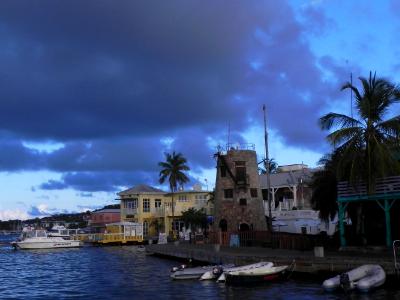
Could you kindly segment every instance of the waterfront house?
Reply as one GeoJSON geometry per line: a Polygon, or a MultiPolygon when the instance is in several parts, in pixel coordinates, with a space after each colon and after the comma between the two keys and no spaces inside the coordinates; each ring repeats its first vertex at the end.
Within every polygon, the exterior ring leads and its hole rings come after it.
{"type": "Polygon", "coordinates": [[[174,193],[167,193],[165,196],[165,221],[167,232],[181,232],[185,226],[183,222],[180,218],[183,212],[188,210],[192,208],[203,211],[207,216],[211,216],[213,213],[213,204],[210,200],[210,192],[206,191],[202,191],[200,186],[196,185],[198,186],[194,186],[193,190],[180,190],[174,193]],[[172,214],[172,195],[174,198],[174,214],[172,214]]]}
{"type": "MultiPolygon", "coordinates": [[[[286,211],[295,209],[304,210],[312,209],[311,202],[312,190],[309,184],[312,178],[313,169],[308,168],[308,166],[304,164],[294,164],[290,165],[279,166],[278,171],[275,173],[270,174],[270,191],[272,207],[272,211],[286,211]]],[[[267,210],[268,206],[267,201],[267,191],[268,187],[266,174],[260,174],[260,180],[261,188],[263,193],[265,202],[264,206],[267,210]]]]}
{"type": "Polygon", "coordinates": [[[90,216],[89,224],[88,224],[92,232],[97,233],[104,233],[106,228],[106,225],[112,223],[119,222],[120,220],[120,209],[114,209],[107,208],[98,210],[92,212],[90,216]]]}
{"type": "Polygon", "coordinates": [[[207,191],[203,191],[197,187],[192,190],[181,190],[173,193],[173,202],[172,199],[172,194],[164,191],[144,184],[140,184],[131,188],[118,193],[119,198],[121,205],[121,221],[126,221],[130,222],[143,223],[143,235],[148,238],[156,236],[161,232],[165,232],[171,235],[174,232],[182,231],[184,224],[180,219],[182,212],[191,208],[204,211],[208,214],[211,214],[212,203],[209,201],[210,193],[207,191]],[[172,202],[174,203],[174,212],[172,212],[172,202]]]}
{"type": "Polygon", "coordinates": [[[121,221],[133,222],[138,223],[143,223],[143,235],[146,236],[157,234],[157,230],[164,224],[164,213],[165,191],[143,184],[138,185],[118,193],[121,210],[121,221]]]}

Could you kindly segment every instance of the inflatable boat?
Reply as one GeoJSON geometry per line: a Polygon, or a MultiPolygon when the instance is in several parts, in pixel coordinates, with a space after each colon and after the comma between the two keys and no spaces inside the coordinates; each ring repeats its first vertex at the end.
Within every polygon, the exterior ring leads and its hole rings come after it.
{"type": "Polygon", "coordinates": [[[385,271],[383,269],[380,265],[364,265],[350,271],[326,280],[323,283],[323,288],[327,291],[332,291],[339,287],[343,288],[346,292],[352,290],[356,288],[360,291],[367,292],[384,284],[386,277],[385,271]]]}
{"type": "Polygon", "coordinates": [[[255,263],[253,264],[234,267],[233,265],[230,267],[225,267],[221,266],[217,267],[210,271],[204,273],[200,278],[200,280],[207,280],[216,279],[218,278],[217,282],[225,282],[225,273],[237,271],[244,271],[261,267],[265,266],[269,266],[272,267],[274,263],[270,262],[258,262],[260,263],[255,263]]]}

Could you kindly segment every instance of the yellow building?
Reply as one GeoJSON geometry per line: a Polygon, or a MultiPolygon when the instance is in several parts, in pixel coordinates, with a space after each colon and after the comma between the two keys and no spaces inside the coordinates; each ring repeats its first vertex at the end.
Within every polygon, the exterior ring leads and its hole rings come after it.
{"type": "Polygon", "coordinates": [[[210,192],[201,190],[197,188],[193,190],[179,191],[172,194],[150,186],[142,184],[118,193],[121,206],[121,221],[125,221],[143,223],[143,235],[146,237],[157,236],[159,232],[165,232],[171,235],[172,233],[181,231],[184,225],[180,219],[182,212],[192,208],[199,210],[203,210],[207,215],[211,215],[212,209],[212,203],[209,201],[210,197],[210,192]],[[172,201],[174,204],[174,211],[172,211],[172,201]]]}
{"type": "Polygon", "coordinates": [[[121,221],[136,222],[143,223],[143,233],[144,237],[156,235],[159,230],[161,231],[164,223],[164,211],[165,191],[146,185],[141,184],[121,192],[118,194],[120,198],[121,221]]]}
{"type": "Polygon", "coordinates": [[[208,216],[212,214],[212,203],[208,200],[210,200],[210,192],[196,189],[197,190],[184,190],[178,191],[174,193],[167,193],[165,196],[165,226],[167,229],[166,233],[177,232],[182,231],[184,224],[180,219],[182,212],[186,211],[191,208],[198,210],[203,210],[208,216]],[[174,212],[172,212],[172,200],[174,203],[174,212]]]}

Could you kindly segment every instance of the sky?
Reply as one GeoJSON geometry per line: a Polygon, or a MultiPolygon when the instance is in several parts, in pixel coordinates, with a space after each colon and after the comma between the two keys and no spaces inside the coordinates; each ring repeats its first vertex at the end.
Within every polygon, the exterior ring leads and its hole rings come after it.
{"type": "Polygon", "coordinates": [[[371,71],[396,83],[400,82],[400,44],[397,39],[400,28],[399,1],[291,0],[202,1],[186,0],[157,1],[67,0],[2,0],[0,6],[0,220],[36,217],[57,213],[83,211],[117,203],[117,192],[141,183],[158,186],[159,162],[163,160],[165,152],[180,151],[188,160],[191,181],[187,188],[196,183],[202,184],[204,189],[212,189],[215,181],[215,161],[213,157],[218,145],[225,145],[228,141],[238,143],[254,143],[259,157],[263,158],[264,140],[262,105],[266,104],[270,155],[279,165],[303,163],[315,168],[319,159],[331,150],[325,139],[326,133],[318,127],[318,118],[331,111],[350,113],[350,94],[340,89],[352,74],[356,85],[360,76],[367,77],[371,71]]]}

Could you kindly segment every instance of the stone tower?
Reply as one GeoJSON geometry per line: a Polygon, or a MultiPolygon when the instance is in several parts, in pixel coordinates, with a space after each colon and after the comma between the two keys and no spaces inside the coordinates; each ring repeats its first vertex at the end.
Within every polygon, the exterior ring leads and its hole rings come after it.
{"type": "Polygon", "coordinates": [[[246,146],[229,147],[226,151],[220,151],[216,152],[217,164],[216,181],[214,206],[215,212],[214,230],[229,231],[266,230],[266,222],[263,204],[263,199],[260,185],[256,152],[254,150],[254,144],[250,147],[246,146]]]}

